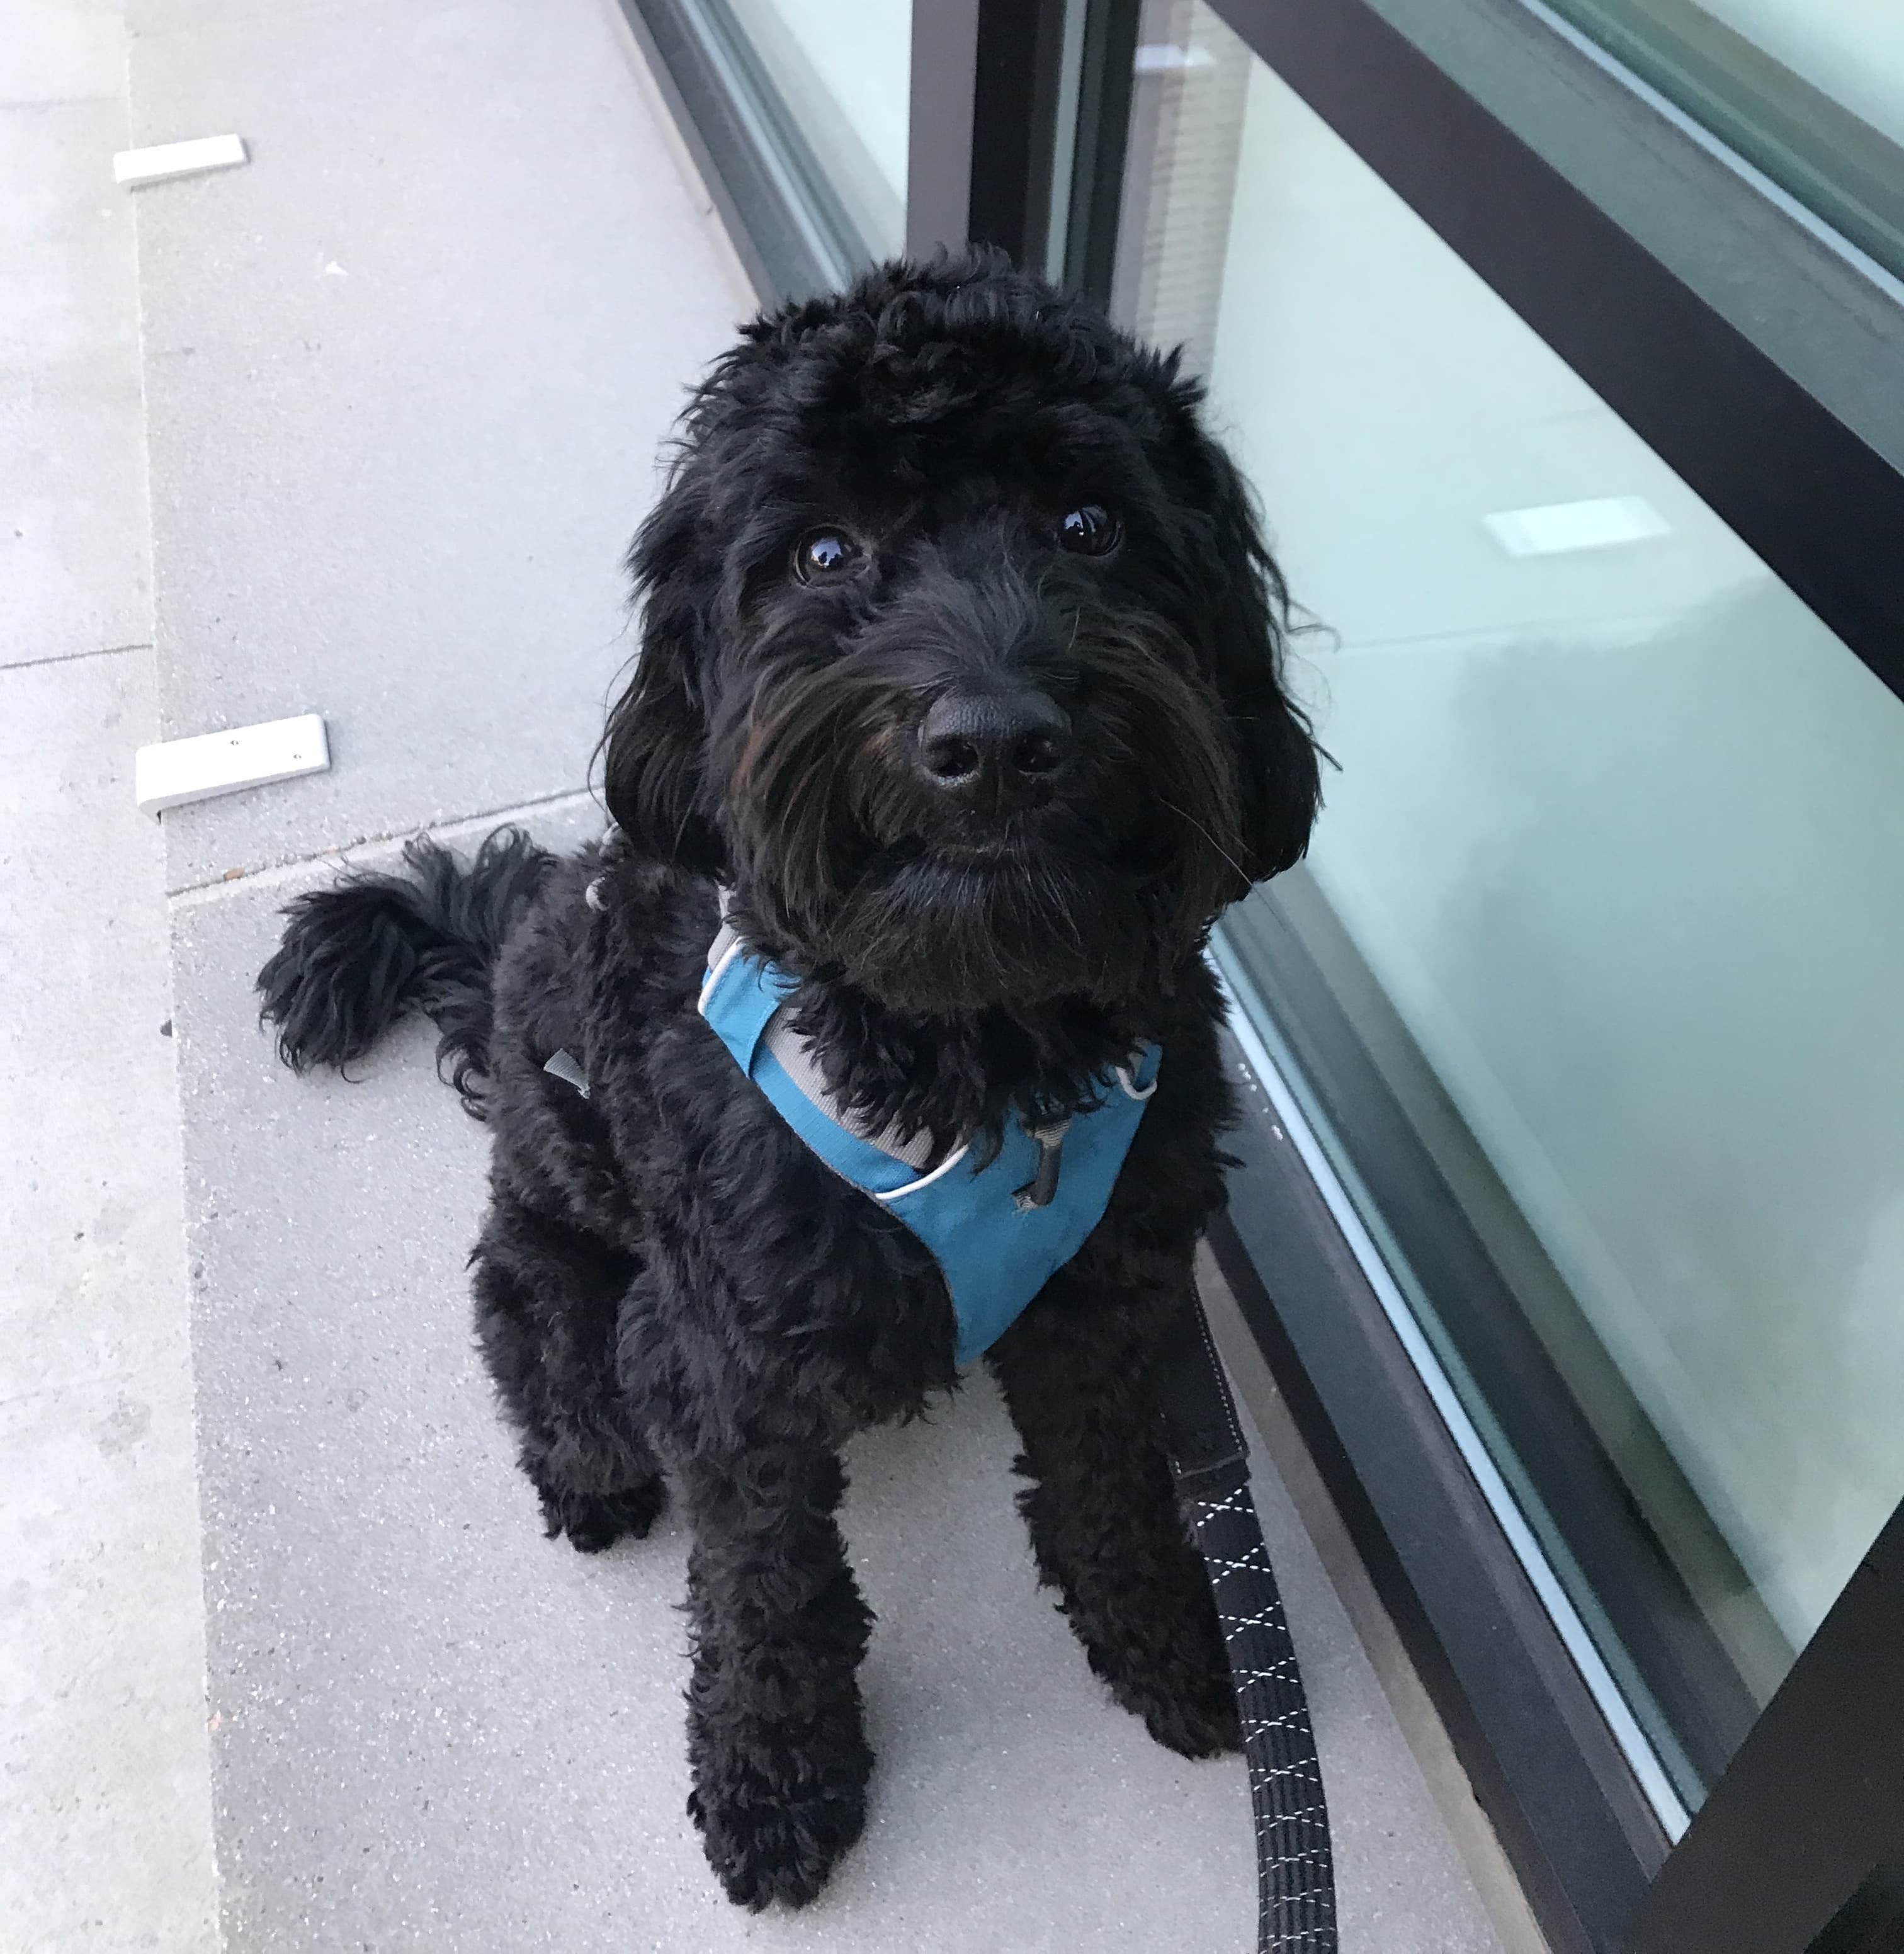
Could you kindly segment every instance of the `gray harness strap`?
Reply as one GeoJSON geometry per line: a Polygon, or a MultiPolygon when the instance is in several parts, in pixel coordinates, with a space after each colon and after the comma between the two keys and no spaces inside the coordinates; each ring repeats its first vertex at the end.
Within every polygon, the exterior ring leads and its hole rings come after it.
{"type": "MultiPolygon", "coordinates": [[[[800,1094],[825,1117],[896,1161],[922,1173],[936,1164],[936,1150],[929,1131],[904,1136],[894,1122],[876,1127],[831,1092],[810,1041],[796,1029],[790,1008],[784,1004],[773,1013],[761,1035],[761,1041],[800,1094]]],[[[1068,1117],[1026,1129],[1038,1148],[1034,1176],[1013,1192],[1013,1202],[1020,1212],[1048,1207],[1056,1197],[1062,1164],[1063,1145],[1072,1120],[1068,1117]]],[[[739,934],[728,919],[733,892],[723,886],[719,891],[721,925],[706,955],[709,969],[718,972],[740,947],[739,934]]],[[[588,1098],[590,1090],[584,1070],[570,1052],[559,1049],[545,1061],[543,1069],[588,1098]]],[[[606,908],[604,875],[590,881],[585,893],[589,907],[600,913],[606,908]]]]}
{"type": "MultiPolygon", "coordinates": [[[[762,1036],[763,1043],[801,1094],[830,1120],[900,1163],[922,1173],[934,1164],[935,1147],[929,1131],[902,1139],[893,1125],[876,1127],[837,1100],[827,1087],[823,1071],[809,1041],[793,1028],[788,1009],[784,1005],[774,1013],[762,1036]]],[[[572,1054],[563,1048],[550,1055],[542,1069],[588,1099],[591,1092],[585,1070],[572,1054]]],[[[708,952],[708,966],[715,969],[738,944],[738,933],[724,919],[727,894],[722,892],[723,922],[708,952]]],[[[591,907],[601,908],[596,883],[589,884],[588,893],[591,907]]]]}
{"type": "MultiPolygon", "coordinates": [[[[830,1089],[810,1042],[794,1028],[790,1009],[784,1004],[774,1012],[762,1035],[762,1043],[803,1096],[828,1119],[900,1164],[922,1173],[935,1164],[935,1146],[929,1131],[903,1136],[894,1123],[876,1128],[855,1110],[843,1105],[830,1089]]],[[[1070,1119],[1026,1129],[1039,1148],[1034,1178],[1014,1192],[1013,1201],[1020,1211],[1048,1206],[1054,1198],[1061,1168],[1062,1148],[1070,1119]]],[[[727,919],[733,892],[724,886],[719,891],[721,922],[707,954],[708,967],[715,971],[739,945],[739,934],[727,919]]],[[[542,1069],[588,1098],[591,1094],[585,1070],[566,1049],[554,1052],[542,1069]]],[[[589,907],[600,913],[606,908],[603,876],[590,881],[585,893],[589,907]]],[[[611,827],[606,839],[611,842],[619,831],[611,827]]]]}
{"type": "MultiPolygon", "coordinates": [[[[823,1070],[809,1041],[794,1029],[789,1007],[783,1005],[771,1016],[761,1041],[803,1097],[828,1118],[892,1158],[922,1173],[935,1163],[933,1136],[927,1131],[903,1139],[892,1124],[875,1127],[853,1109],[843,1106],[827,1086],[823,1070]]],[[[724,919],[727,897],[723,891],[723,923],[708,952],[709,968],[715,969],[739,943],[738,934],[724,919]]]]}
{"type": "Polygon", "coordinates": [[[565,1049],[556,1051],[545,1063],[542,1070],[572,1087],[585,1099],[590,1098],[590,1088],[585,1070],[577,1060],[565,1049]]]}

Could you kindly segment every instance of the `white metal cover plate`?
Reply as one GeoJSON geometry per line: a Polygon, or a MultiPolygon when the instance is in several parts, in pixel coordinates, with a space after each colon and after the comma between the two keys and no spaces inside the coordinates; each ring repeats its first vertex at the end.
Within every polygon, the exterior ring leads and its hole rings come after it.
{"type": "Polygon", "coordinates": [[[135,794],[140,811],[156,814],[170,808],[272,782],[327,770],[330,764],[325,721],[314,713],[143,746],[137,750],[135,760],[135,794]]]}
{"type": "Polygon", "coordinates": [[[128,150],[115,154],[114,176],[118,184],[134,185],[224,168],[245,163],[248,160],[243,142],[237,134],[225,134],[128,150]]]}

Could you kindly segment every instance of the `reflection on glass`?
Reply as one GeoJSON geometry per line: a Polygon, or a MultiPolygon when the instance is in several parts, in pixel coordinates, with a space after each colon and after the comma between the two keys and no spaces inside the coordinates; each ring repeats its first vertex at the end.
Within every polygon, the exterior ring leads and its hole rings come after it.
{"type": "Polygon", "coordinates": [[[1293,664],[1338,768],[1308,865],[1239,911],[1226,940],[1277,1047],[1296,1057],[1318,1126],[1583,1620],[1687,1805],[1696,1804],[1904,1491],[1904,1017],[1895,1004],[1904,944],[1904,705],[1202,4],[1154,0],[1145,8],[1118,289],[1126,318],[1152,337],[1183,341],[1208,379],[1215,415],[1261,493],[1296,600],[1327,627],[1297,637],[1293,664]],[[1207,126],[1217,99],[1236,104],[1227,134],[1207,126]]]}
{"type": "Polygon", "coordinates": [[[894,256],[903,250],[910,90],[911,0],[698,0],[705,14],[726,15],[730,32],[737,30],[762,80],[784,146],[792,152],[808,195],[834,204],[844,218],[857,259],[894,256]]]}
{"type": "Polygon", "coordinates": [[[1565,15],[1893,272],[1904,275],[1904,13],[1894,0],[1552,0],[1565,15]]]}

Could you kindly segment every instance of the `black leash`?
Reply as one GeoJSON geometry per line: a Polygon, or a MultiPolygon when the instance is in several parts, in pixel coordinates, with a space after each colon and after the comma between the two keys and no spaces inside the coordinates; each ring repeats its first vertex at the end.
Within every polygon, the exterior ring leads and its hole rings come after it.
{"type": "Polygon", "coordinates": [[[1240,1717],[1255,1820],[1259,1891],[1258,1954],[1336,1954],[1337,1943],[1332,1857],[1324,1786],[1296,1657],[1249,1487],[1247,1447],[1199,1298],[1192,1286],[1188,1301],[1192,1330],[1160,1380],[1160,1403],[1179,1499],[1207,1569],[1223,1629],[1240,1717]]]}

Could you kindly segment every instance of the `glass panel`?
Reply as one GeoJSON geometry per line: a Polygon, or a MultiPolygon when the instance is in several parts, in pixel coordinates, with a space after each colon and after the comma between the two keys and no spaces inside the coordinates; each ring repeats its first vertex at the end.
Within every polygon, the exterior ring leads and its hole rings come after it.
{"type": "Polygon", "coordinates": [[[1904,708],[1651,451],[1201,3],[1152,0],[1145,8],[1117,291],[1124,318],[1146,335],[1183,343],[1208,379],[1215,419],[1260,492],[1283,569],[1313,624],[1295,639],[1292,668],[1337,765],[1309,862],[1234,913],[1224,948],[1349,1187],[1604,1659],[1687,1805],[1697,1804],[1904,1491],[1904,708]]]}
{"type": "Polygon", "coordinates": [[[734,52],[777,144],[798,178],[806,200],[842,240],[849,270],[862,261],[900,254],[904,247],[910,85],[912,0],[693,0],[699,11],[734,52]]]}
{"type": "Polygon", "coordinates": [[[1558,10],[1893,272],[1904,274],[1904,10],[1893,0],[1551,0],[1558,10]]]}

